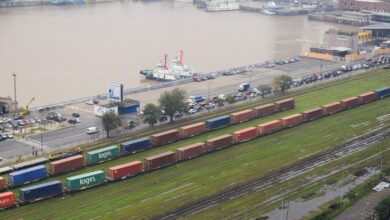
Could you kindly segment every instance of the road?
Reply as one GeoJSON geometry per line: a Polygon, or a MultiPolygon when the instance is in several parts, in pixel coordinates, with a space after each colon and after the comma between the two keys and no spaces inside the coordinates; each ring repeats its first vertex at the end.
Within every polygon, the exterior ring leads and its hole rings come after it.
{"type": "MultiPolygon", "coordinates": [[[[80,113],[81,124],[70,125],[66,122],[62,122],[68,126],[57,130],[45,132],[44,134],[37,134],[30,136],[21,142],[15,140],[13,146],[17,146],[19,142],[21,147],[14,147],[10,152],[10,147],[4,142],[0,142],[0,152],[4,152],[4,157],[10,159],[19,155],[26,154],[31,151],[32,146],[41,148],[41,139],[44,153],[51,152],[49,151],[72,147],[105,137],[102,127],[100,119],[93,114],[93,106],[81,102],[53,110],[60,113],[67,118],[72,118],[71,114],[74,112],[80,113]],[[84,130],[89,127],[98,127],[101,131],[97,134],[91,135],[87,135],[84,130]]],[[[228,76],[222,76],[215,79],[201,82],[194,82],[173,86],[175,88],[181,88],[187,91],[187,95],[200,95],[207,98],[211,98],[220,94],[232,94],[237,93],[239,84],[245,82],[249,82],[256,86],[262,84],[270,84],[274,78],[279,75],[286,74],[294,78],[299,76],[303,76],[318,72],[322,70],[339,67],[342,63],[322,61],[302,58],[299,62],[282,65],[277,65],[273,68],[256,68],[250,72],[228,76]]],[[[159,97],[162,92],[171,90],[172,86],[128,95],[125,97],[141,101],[141,107],[149,103],[157,103],[159,97]]],[[[131,131],[123,129],[119,129],[111,133],[115,136],[125,133],[131,133],[131,131]]],[[[32,115],[37,118],[44,117],[48,112],[43,113],[33,112],[32,115]]],[[[147,125],[137,126],[137,130],[144,128],[147,125]]]]}

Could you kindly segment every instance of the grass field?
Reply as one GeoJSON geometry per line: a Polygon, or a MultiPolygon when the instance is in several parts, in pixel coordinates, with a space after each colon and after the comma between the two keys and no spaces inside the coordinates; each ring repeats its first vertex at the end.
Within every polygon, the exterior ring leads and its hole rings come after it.
{"type": "MultiPolygon", "coordinates": [[[[304,157],[334,146],[356,135],[362,134],[368,130],[390,122],[383,120],[377,120],[377,117],[390,113],[390,100],[386,99],[309,123],[214,153],[164,169],[114,184],[104,186],[61,198],[57,198],[0,213],[0,219],[66,219],[70,218],[79,219],[93,218],[99,216],[103,218],[131,218],[138,219],[157,214],[182,205],[188,202],[216,193],[221,190],[263,175],[272,170],[286,166],[304,157]]],[[[66,177],[115,165],[138,159],[161,152],[175,149],[180,146],[201,141],[245,127],[256,125],[265,121],[305,110],[378,88],[390,85],[390,74],[380,70],[377,74],[358,80],[351,80],[339,85],[300,95],[295,97],[297,107],[292,110],[212,132],[152,150],[91,167],[85,168],[79,171],[53,178],[44,181],[56,179],[62,180],[66,177]]]]}

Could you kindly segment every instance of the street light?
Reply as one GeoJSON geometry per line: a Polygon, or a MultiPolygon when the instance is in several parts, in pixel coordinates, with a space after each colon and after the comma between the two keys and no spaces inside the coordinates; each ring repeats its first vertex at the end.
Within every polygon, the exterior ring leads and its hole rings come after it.
{"type": "Polygon", "coordinates": [[[14,78],[14,98],[15,104],[17,102],[16,93],[16,78],[17,74],[15,73],[12,74],[12,75],[14,78]]]}

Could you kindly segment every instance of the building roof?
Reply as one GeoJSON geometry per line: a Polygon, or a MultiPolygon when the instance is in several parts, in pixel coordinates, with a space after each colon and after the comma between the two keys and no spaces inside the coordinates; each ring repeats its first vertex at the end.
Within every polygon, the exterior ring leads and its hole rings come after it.
{"type": "Polygon", "coordinates": [[[335,51],[344,52],[350,51],[351,49],[352,48],[342,47],[332,47],[331,49],[335,51]]]}
{"type": "Polygon", "coordinates": [[[390,24],[373,24],[375,25],[371,25],[360,27],[360,29],[367,30],[390,30],[390,24]]]}

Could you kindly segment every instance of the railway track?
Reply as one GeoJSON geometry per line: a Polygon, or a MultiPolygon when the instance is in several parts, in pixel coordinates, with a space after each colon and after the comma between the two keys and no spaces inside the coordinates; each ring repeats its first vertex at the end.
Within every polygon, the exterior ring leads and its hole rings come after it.
{"type": "Polygon", "coordinates": [[[312,156],[289,167],[274,171],[260,178],[233,188],[228,189],[215,195],[181,207],[172,211],[150,218],[153,219],[175,219],[181,216],[186,216],[201,211],[225,201],[236,198],[270,185],[275,182],[285,181],[310,170],[314,169],[314,168],[328,163],[335,159],[374,144],[380,142],[385,135],[390,133],[390,127],[388,127],[375,132],[369,133],[350,142],[340,146],[336,149],[328,150],[318,155],[312,156]]]}
{"type": "MultiPolygon", "coordinates": [[[[147,184],[144,183],[135,185],[130,188],[121,189],[113,192],[109,195],[114,197],[133,192],[143,188],[143,187],[157,184],[162,181],[168,180],[179,175],[184,174],[191,171],[195,169],[199,169],[204,167],[211,168],[219,164],[215,161],[202,161],[195,166],[188,169],[186,169],[181,172],[177,172],[171,175],[162,176],[149,179],[147,184]]],[[[296,138],[301,136],[305,136],[309,130],[321,130],[321,124],[316,125],[318,126],[308,128],[302,131],[294,131],[282,139],[279,138],[271,141],[270,144],[276,144],[291,138],[296,138]]],[[[63,210],[59,209],[58,212],[44,216],[43,219],[53,219],[73,210],[72,208],[63,210]]],[[[103,202],[107,199],[105,198],[97,198],[92,201],[87,203],[82,204],[79,208],[82,209],[90,207],[103,202]]],[[[37,209],[28,211],[32,214],[39,211],[39,207],[47,205],[44,203],[39,203],[35,204],[37,209]]],[[[237,154],[228,154],[221,158],[223,160],[228,160],[237,156],[237,154]]],[[[254,150],[257,149],[250,149],[242,150],[236,153],[242,154],[249,153],[254,150]]],[[[114,184],[117,186],[126,185],[128,181],[122,181],[114,184]]],[[[16,213],[10,213],[7,217],[13,218],[17,218],[18,214],[16,213]]],[[[337,121],[332,125],[335,126],[339,123],[343,123],[344,118],[339,118],[341,119],[337,121]]],[[[277,176],[283,173],[281,169],[280,171],[273,171],[277,172],[277,176]]],[[[351,112],[350,115],[361,114],[358,112],[351,112]]],[[[96,195],[100,194],[97,190],[96,195]]],[[[336,137],[341,137],[340,135],[336,135],[336,137]]],[[[365,137],[366,136],[359,138],[359,140],[365,137]]],[[[316,156],[314,160],[318,160],[316,156]]],[[[58,208],[61,207],[60,203],[58,208]]],[[[233,147],[238,147],[234,145],[233,147]]],[[[273,182],[271,180],[270,184],[273,182]]],[[[274,181],[277,179],[273,179],[274,181]]]]}

